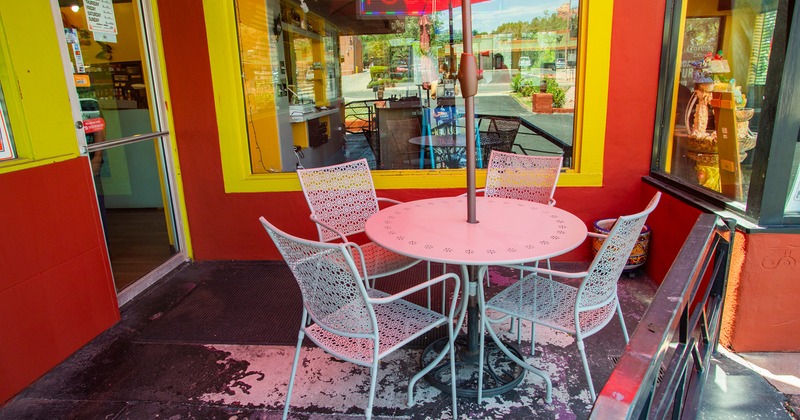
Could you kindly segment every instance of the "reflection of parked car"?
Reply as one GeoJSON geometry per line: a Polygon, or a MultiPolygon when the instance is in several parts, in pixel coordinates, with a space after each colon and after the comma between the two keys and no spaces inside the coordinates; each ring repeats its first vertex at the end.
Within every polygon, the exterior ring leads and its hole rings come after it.
{"type": "Polygon", "coordinates": [[[83,120],[100,117],[100,108],[99,103],[96,99],[92,98],[80,98],[80,102],[82,117],[83,120]]]}
{"type": "Polygon", "coordinates": [[[390,77],[395,78],[401,78],[406,77],[409,70],[406,61],[398,61],[394,62],[390,68],[390,77]]]}
{"type": "Polygon", "coordinates": [[[566,60],[562,58],[558,58],[555,62],[555,67],[558,69],[562,69],[566,68],[566,60]]]}
{"type": "Polygon", "coordinates": [[[531,66],[531,60],[529,57],[525,56],[521,57],[520,58],[518,64],[519,68],[527,68],[531,66]]]}

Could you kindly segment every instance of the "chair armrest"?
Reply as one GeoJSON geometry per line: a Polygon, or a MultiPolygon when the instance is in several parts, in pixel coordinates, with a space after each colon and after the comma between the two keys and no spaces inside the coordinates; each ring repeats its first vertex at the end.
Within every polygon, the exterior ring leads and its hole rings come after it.
{"type": "MultiPolygon", "coordinates": [[[[476,194],[479,193],[485,193],[485,189],[476,189],[476,194]]],[[[458,197],[466,197],[467,195],[467,193],[464,193],[457,196],[458,197]]]]}
{"type": "Polygon", "coordinates": [[[540,274],[545,274],[557,276],[567,278],[582,278],[588,275],[587,271],[573,273],[554,270],[523,265],[504,265],[504,267],[507,267],[535,273],[540,274]]]}
{"type": "Polygon", "coordinates": [[[587,236],[591,237],[605,239],[609,237],[607,236],[609,235],[600,233],[592,232],[587,232],[587,236]]]}
{"type": "Polygon", "coordinates": [[[447,273],[402,291],[387,297],[381,298],[368,298],[368,301],[374,304],[385,304],[390,303],[416,292],[449,279],[454,279],[456,284],[454,294],[454,296],[458,296],[458,292],[460,288],[460,279],[458,275],[454,273],[447,273]]]}
{"type": "Polygon", "coordinates": [[[377,201],[382,202],[386,202],[394,204],[400,204],[404,202],[392,199],[387,198],[377,197],[377,201]]]}
{"type": "Polygon", "coordinates": [[[321,226],[326,229],[331,231],[338,235],[343,242],[348,242],[347,237],[332,227],[331,227],[324,223],[316,219],[314,215],[312,214],[308,217],[315,223],[321,226]]]}

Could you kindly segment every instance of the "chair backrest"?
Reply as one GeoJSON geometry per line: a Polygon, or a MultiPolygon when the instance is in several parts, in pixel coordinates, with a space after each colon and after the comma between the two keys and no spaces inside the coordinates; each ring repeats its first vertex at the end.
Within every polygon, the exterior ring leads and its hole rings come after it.
{"type": "MultiPolygon", "coordinates": [[[[661,193],[657,192],[648,205],[643,211],[632,215],[619,217],[597,253],[588,270],[588,275],[583,281],[580,287],[576,304],[578,310],[596,308],[612,302],[616,295],[617,282],[636,243],[647,218],[657,205],[660,199],[661,193]]],[[[613,316],[613,310],[609,313],[613,316]]]]}
{"type": "Polygon", "coordinates": [[[342,244],[332,244],[302,239],[281,231],[261,216],[260,221],[270,236],[288,265],[296,280],[302,295],[304,308],[315,323],[333,332],[344,335],[374,335],[376,323],[374,311],[366,298],[367,294],[363,281],[349,251],[360,252],[358,246],[352,243],[342,244]]]}
{"type": "Polygon", "coordinates": [[[488,130],[481,133],[481,151],[484,162],[488,161],[491,151],[511,152],[521,124],[520,119],[511,117],[506,118],[498,117],[491,117],[488,126],[488,130]]]}
{"type": "MultiPolygon", "coordinates": [[[[378,212],[379,208],[371,173],[366,158],[327,167],[305,169],[299,169],[297,173],[305,196],[313,216],[321,222],[334,228],[345,236],[357,233],[363,232],[366,221],[370,216],[378,212]]],[[[326,242],[340,237],[333,232],[317,225],[320,240],[326,242]]]]}
{"type": "Polygon", "coordinates": [[[383,123],[386,130],[385,135],[382,135],[380,147],[381,159],[381,164],[383,169],[411,169],[415,168],[419,169],[420,146],[408,142],[411,138],[421,136],[421,128],[420,121],[416,118],[406,118],[408,119],[391,120],[387,120],[383,123]]]}
{"type": "Polygon", "coordinates": [[[549,204],[553,196],[561,169],[563,156],[534,156],[492,151],[489,160],[485,190],[485,196],[520,199],[545,204],[549,204]]]}

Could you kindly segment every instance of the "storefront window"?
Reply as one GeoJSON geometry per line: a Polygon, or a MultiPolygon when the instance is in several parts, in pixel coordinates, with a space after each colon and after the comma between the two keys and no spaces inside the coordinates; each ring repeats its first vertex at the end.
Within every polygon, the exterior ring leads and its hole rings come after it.
{"type": "MultiPolygon", "coordinates": [[[[316,167],[365,158],[373,169],[456,169],[466,167],[464,104],[456,77],[460,55],[463,49],[460,2],[438,2],[435,10],[407,10],[408,2],[395,2],[405,9],[364,11],[363,19],[382,19],[388,22],[382,33],[359,34],[359,27],[339,28],[296,2],[236,0],[236,11],[252,173],[290,172],[299,167],[316,167]]],[[[475,109],[479,143],[478,166],[484,168],[491,149],[524,154],[563,155],[566,167],[573,167],[574,115],[577,87],[580,10],[580,1],[519,1],[483,0],[472,5],[473,47],[481,77],[475,109]]]]}
{"type": "Polygon", "coordinates": [[[5,98],[2,87],[0,87],[0,161],[5,160],[12,159],[16,157],[15,151],[14,151],[12,134],[9,121],[5,98]]]}
{"type": "Polygon", "coordinates": [[[672,110],[671,129],[662,140],[666,143],[667,154],[660,169],[683,182],[714,195],[719,195],[743,208],[747,200],[754,163],[754,156],[765,98],[765,90],[776,18],[777,0],[758,0],[727,2],[704,0],[688,0],[677,45],[678,59],[672,104],[668,109],[672,110]]]}
{"type": "Polygon", "coordinates": [[[797,59],[798,53],[796,19],[798,12],[790,7],[793,2],[785,0],[746,0],[728,1],[706,0],[676,0],[673,7],[666,8],[681,16],[667,16],[663,56],[672,63],[662,71],[661,97],[665,99],[659,110],[653,175],[710,204],[709,209],[723,208],[759,225],[769,227],[796,225],[800,220],[800,180],[797,175],[800,164],[800,144],[794,87],[799,82],[795,72],[783,65],[797,59]]]}

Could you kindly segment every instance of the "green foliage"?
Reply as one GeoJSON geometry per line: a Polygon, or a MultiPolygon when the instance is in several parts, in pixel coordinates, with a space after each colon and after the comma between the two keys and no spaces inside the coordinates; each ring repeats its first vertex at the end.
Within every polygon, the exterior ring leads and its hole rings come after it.
{"type": "Polygon", "coordinates": [[[519,92],[522,96],[529,97],[539,90],[538,84],[535,79],[530,78],[524,80],[521,87],[519,92]]]}
{"type": "Polygon", "coordinates": [[[517,73],[512,77],[511,84],[511,88],[513,92],[516,92],[523,96],[527,97],[538,91],[538,79],[529,77],[527,78],[523,78],[521,73],[517,73]]]}
{"type": "Polygon", "coordinates": [[[547,88],[546,92],[553,95],[553,108],[563,108],[565,101],[565,97],[566,91],[560,87],[555,79],[551,78],[546,79],[547,84],[547,88]]]}
{"type": "Polygon", "coordinates": [[[388,78],[384,78],[380,78],[374,79],[369,82],[368,81],[367,89],[370,89],[377,86],[378,87],[383,86],[385,87],[390,85],[396,82],[395,80],[392,80],[388,78]]]}
{"type": "Polygon", "coordinates": [[[529,22],[525,22],[521,21],[504,23],[499,26],[492,32],[496,34],[511,34],[515,39],[530,38],[526,34],[567,29],[567,19],[558,16],[556,12],[544,11],[544,16],[534,18],[529,22]]]}
{"type": "Polygon", "coordinates": [[[387,66],[382,66],[374,65],[370,67],[370,75],[372,80],[375,80],[379,78],[384,77],[387,72],[388,68],[387,66]]]}
{"type": "Polygon", "coordinates": [[[513,92],[519,92],[522,85],[522,75],[520,71],[512,76],[511,83],[511,88],[513,92]]]}

